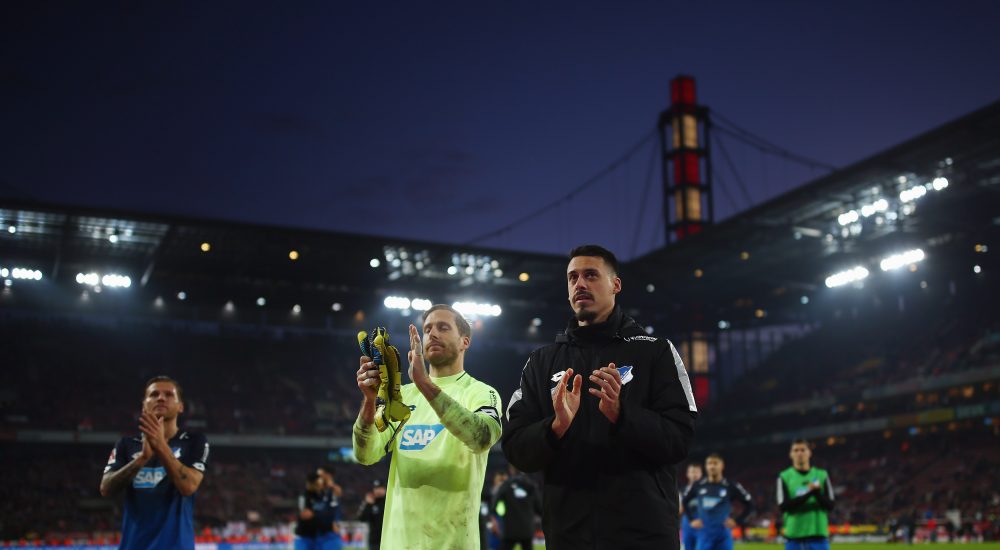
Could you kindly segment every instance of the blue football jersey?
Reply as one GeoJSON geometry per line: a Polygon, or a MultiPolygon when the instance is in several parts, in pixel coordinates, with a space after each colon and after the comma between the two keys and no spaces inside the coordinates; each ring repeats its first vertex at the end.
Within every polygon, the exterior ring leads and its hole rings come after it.
{"type": "MultiPolygon", "coordinates": [[[[194,550],[193,496],[182,496],[168,477],[166,470],[155,455],[136,475],[130,485],[126,488],[120,549],[173,549],[194,550]]],[[[203,434],[179,431],[168,443],[174,454],[182,464],[205,473],[209,452],[209,445],[203,434]]],[[[121,469],[142,452],[142,440],[138,437],[120,439],[111,454],[104,470],[104,474],[121,469]]]]}
{"type": "Polygon", "coordinates": [[[725,530],[725,520],[730,517],[732,510],[732,501],[738,501],[743,503],[744,509],[741,515],[741,519],[746,517],[752,508],[752,499],[750,495],[739,483],[731,482],[724,478],[719,482],[713,483],[704,478],[692,486],[686,493],[684,497],[685,514],[690,519],[701,519],[706,530],[725,530]]]}

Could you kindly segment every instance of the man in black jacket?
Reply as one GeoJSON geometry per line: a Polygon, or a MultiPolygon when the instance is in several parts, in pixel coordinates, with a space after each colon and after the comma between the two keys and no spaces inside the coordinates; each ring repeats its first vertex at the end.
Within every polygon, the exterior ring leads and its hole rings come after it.
{"type": "Polygon", "coordinates": [[[501,537],[501,550],[513,550],[517,545],[523,550],[532,550],[535,530],[535,515],[541,515],[541,499],[537,486],[529,477],[521,473],[511,466],[510,476],[499,486],[494,494],[491,509],[502,520],[501,537]]]}
{"type": "Polygon", "coordinates": [[[365,494],[364,499],[359,509],[357,519],[367,523],[369,527],[368,544],[368,550],[379,550],[381,541],[381,536],[385,504],[385,500],[386,490],[380,479],[373,480],[373,486],[372,490],[365,494]]]}
{"type": "Polygon", "coordinates": [[[588,245],[573,249],[567,269],[568,300],[576,316],[555,342],[532,353],[523,369],[520,388],[512,396],[507,413],[508,424],[501,439],[503,450],[511,464],[526,472],[544,471],[543,528],[548,549],[679,549],[678,500],[674,469],[685,458],[692,439],[697,410],[686,371],[676,350],[668,340],[651,337],[614,302],[622,287],[615,255],[600,246],[588,245]]]}

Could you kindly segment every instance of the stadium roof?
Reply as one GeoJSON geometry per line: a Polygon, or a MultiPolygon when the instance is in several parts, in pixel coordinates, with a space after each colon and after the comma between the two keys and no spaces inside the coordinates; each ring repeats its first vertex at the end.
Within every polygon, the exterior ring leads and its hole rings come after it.
{"type": "MultiPolygon", "coordinates": [[[[767,310],[767,318],[755,322],[778,322],[801,318],[800,297],[828,293],[823,279],[842,268],[866,264],[876,276],[879,257],[894,251],[922,247],[931,263],[936,257],[954,261],[973,255],[971,243],[994,242],[1000,226],[1000,108],[998,102],[898,146],[822,178],[714,226],[704,232],[630,262],[623,270],[626,292],[622,303],[639,310],[642,320],[662,331],[711,328],[719,318],[752,320],[756,308],[767,310]],[[948,187],[935,191],[935,179],[947,178],[948,187]]],[[[0,266],[36,269],[58,285],[73,287],[78,273],[127,274],[145,295],[171,297],[183,289],[193,300],[214,303],[229,300],[248,305],[265,294],[277,308],[294,303],[340,303],[345,313],[371,306],[373,297],[421,294],[434,301],[489,299],[508,307],[565,317],[564,257],[380,237],[13,200],[0,200],[0,266]]]]}
{"type": "Polygon", "coordinates": [[[795,318],[794,309],[802,310],[801,297],[845,289],[826,289],[824,278],[839,270],[863,264],[876,276],[882,255],[920,247],[931,260],[959,261],[971,273],[974,243],[994,242],[1000,227],[1000,101],[986,107],[872,157],[814,181],[668,247],[639,258],[629,264],[629,277],[644,286],[652,282],[656,290],[642,300],[646,322],[662,323],[673,316],[672,325],[712,325],[721,317],[751,319],[758,308],[776,315],[769,322],[795,318]],[[935,179],[946,178],[948,187],[935,191],[935,179]]]}
{"type": "Polygon", "coordinates": [[[434,301],[473,299],[480,295],[504,303],[542,304],[560,294],[563,259],[551,256],[342,233],[40,203],[0,200],[0,266],[40,270],[46,279],[60,285],[75,285],[77,274],[117,274],[130,276],[134,286],[151,295],[170,297],[183,290],[191,301],[221,302],[228,300],[252,304],[259,296],[287,308],[293,303],[338,302],[346,313],[369,306],[372,296],[421,293],[434,301]]]}

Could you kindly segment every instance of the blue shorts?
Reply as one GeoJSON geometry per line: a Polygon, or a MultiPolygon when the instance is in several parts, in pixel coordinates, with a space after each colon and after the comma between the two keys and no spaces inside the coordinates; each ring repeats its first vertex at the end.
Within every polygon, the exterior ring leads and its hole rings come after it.
{"type": "Polygon", "coordinates": [[[341,550],[342,546],[342,541],[339,535],[335,533],[329,533],[315,537],[300,537],[296,536],[294,540],[294,550],[341,550]]]}
{"type": "Polygon", "coordinates": [[[697,539],[696,546],[697,550],[733,550],[733,541],[731,533],[727,530],[720,531],[718,530],[707,530],[704,528],[697,532],[697,539]]]}
{"type": "Polygon", "coordinates": [[[817,538],[816,539],[800,540],[786,540],[785,546],[785,550],[830,550],[829,538],[817,538]]]}
{"type": "Polygon", "coordinates": [[[696,550],[697,546],[697,537],[698,531],[688,526],[684,526],[681,530],[682,536],[683,550],[696,550]]]}

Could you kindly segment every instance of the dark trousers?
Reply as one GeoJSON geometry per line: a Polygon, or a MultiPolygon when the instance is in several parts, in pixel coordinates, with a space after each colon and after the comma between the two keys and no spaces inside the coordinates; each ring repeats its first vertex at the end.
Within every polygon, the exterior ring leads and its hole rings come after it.
{"type": "Polygon", "coordinates": [[[501,550],[513,550],[516,545],[520,545],[521,550],[533,550],[532,540],[530,537],[525,539],[502,539],[501,550]]]}

